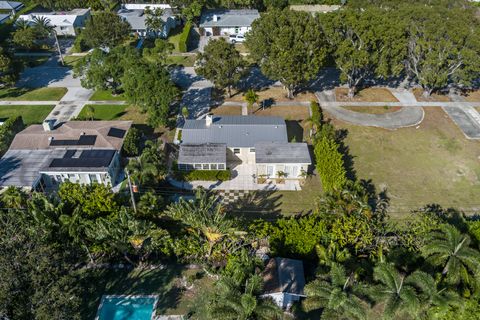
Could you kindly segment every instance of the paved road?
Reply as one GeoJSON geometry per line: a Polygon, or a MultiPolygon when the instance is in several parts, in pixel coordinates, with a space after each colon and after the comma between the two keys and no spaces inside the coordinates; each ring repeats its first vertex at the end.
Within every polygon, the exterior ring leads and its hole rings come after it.
{"type": "MultiPolygon", "coordinates": [[[[405,127],[418,125],[423,120],[424,114],[423,108],[416,106],[411,106],[405,107],[396,112],[381,114],[369,114],[351,111],[341,107],[353,104],[351,103],[341,103],[335,102],[335,96],[333,91],[327,90],[325,91],[317,92],[316,94],[322,108],[326,110],[336,118],[344,121],[358,125],[378,127],[389,129],[396,129],[405,127]]],[[[372,105],[370,103],[361,103],[360,106],[372,105]]],[[[378,106],[384,106],[387,104],[383,103],[378,106]]],[[[402,104],[400,101],[399,105],[402,104]]]]}
{"type": "Polygon", "coordinates": [[[466,103],[464,98],[454,94],[448,96],[458,105],[450,106],[443,106],[443,109],[447,114],[457,125],[468,139],[480,139],[480,115],[478,111],[473,107],[467,103],[466,103]]]}

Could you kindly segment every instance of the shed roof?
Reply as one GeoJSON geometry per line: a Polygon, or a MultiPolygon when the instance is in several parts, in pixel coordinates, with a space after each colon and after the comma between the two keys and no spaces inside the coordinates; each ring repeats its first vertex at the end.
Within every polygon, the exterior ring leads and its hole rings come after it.
{"type": "Polygon", "coordinates": [[[288,163],[307,164],[311,164],[311,160],[307,143],[270,143],[260,142],[255,144],[255,155],[256,163],[288,163]]]}
{"type": "Polygon", "coordinates": [[[287,293],[291,294],[304,295],[305,277],[304,279],[303,261],[291,259],[277,257],[269,260],[263,273],[264,287],[264,294],[273,293],[287,293]]]}
{"type": "Polygon", "coordinates": [[[187,144],[183,144],[180,146],[180,150],[178,159],[178,163],[184,164],[205,163],[226,163],[226,144],[199,144],[195,145],[187,144]]]}
{"type": "Polygon", "coordinates": [[[252,22],[256,19],[260,17],[258,10],[235,10],[218,9],[214,10],[207,10],[202,13],[200,24],[200,27],[246,27],[251,26],[252,22]],[[217,16],[217,21],[214,21],[214,16],[217,16]]]}
{"type": "Polygon", "coordinates": [[[252,147],[259,142],[288,142],[287,135],[286,124],[283,118],[277,117],[239,116],[213,116],[212,124],[208,127],[206,120],[186,120],[182,132],[182,143],[189,144],[222,143],[227,145],[227,147],[252,147]]]}

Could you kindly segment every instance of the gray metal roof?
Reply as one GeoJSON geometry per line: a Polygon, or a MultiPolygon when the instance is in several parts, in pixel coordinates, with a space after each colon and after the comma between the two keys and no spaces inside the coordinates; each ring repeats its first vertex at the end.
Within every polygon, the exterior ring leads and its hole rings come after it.
{"type": "Polygon", "coordinates": [[[285,121],[279,117],[236,116],[214,116],[212,124],[207,127],[205,119],[199,120],[186,120],[182,132],[182,143],[189,144],[220,143],[226,144],[229,148],[238,147],[252,147],[259,142],[282,142],[287,143],[287,131],[285,121]]]}
{"type": "Polygon", "coordinates": [[[268,143],[260,142],[255,144],[255,153],[256,163],[288,163],[307,164],[311,164],[311,160],[307,143],[268,143]]]}
{"type": "MultiPolygon", "coordinates": [[[[128,22],[133,30],[146,30],[146,15],[144,14],[144,10],[140,9],[121,9],[116,13],[123,18],[128,22]]],[[[163,9],[162,19],[165,23],[169,17],[173,16],[173,11],[170,9],[163,9]]]]}
{"type": "Polygon", "coordinates": [[[231,10],[220,9],[216,10],[207,10],[202,13],[200,24],[200,27],[246,27],[251,26],[252,22],[256,19],[260,17],[258,10],[231,10]],[[214,21],[214,16],[217,16],[217,21],[214,21]]]}
{"type": "Polygon", "coordinates": [[[23,6],[23,3],[19,2],[11,1],[0,1],[0,10],[16,10],[23,6]]]}
{"type": "Polygon", "coordinates": [[[305,280],[304,275],[303,263],[301,260],[297,260],[277,257],[278,258],[272,258],[268,263],[263,273],[264,285],[264,293],[287,293],[291,294],[304,295],[305,280]]]}
{"type": "Polygon", "coordinates": [[[0,14],[0,23],[9,18],[10,16],[10,14],[0,14]]]}
{"type": "Polygon", "coordinates": [[[183,144],[180,146],[180,150],[178,159],[178,163],[184,164],[205,163],[226,163],[226,144],[201,144],[197,145],[183,144]]]}

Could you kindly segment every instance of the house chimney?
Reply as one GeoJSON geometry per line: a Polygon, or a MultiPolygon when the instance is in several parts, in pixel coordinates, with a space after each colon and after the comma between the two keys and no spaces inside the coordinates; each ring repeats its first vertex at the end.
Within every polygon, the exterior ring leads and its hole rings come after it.
{"type": "Polygon", "coordinates": [[[213,21],[216,22],[218,21],[218,17],[215,13],[213,16],[213,21]]]}
{"type": "Polygon", "coordinates": [[[206,117],[206,125],[207,127],[211,126],[211,125],[213,122],[213,116],[209,114],[207,114],[206,117]]]}
{"type": "Polygon", "coordinates": [[[48,119],[46,120],[42,123],[44,131],[52,131],[54,129],[54,125],[55,121],[54,119],[48,119]]]}

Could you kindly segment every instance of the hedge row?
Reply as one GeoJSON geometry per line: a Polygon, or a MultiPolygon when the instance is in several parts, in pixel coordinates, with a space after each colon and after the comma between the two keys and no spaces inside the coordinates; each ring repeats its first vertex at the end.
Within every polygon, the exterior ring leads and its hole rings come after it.
{"type": "Polygon", "coordinates": [[[192,26],[191,22],[187,22],[184,27],[182,33],[179,38],[178,48],[181,53],[187,52],[188,48],[188,45],[189,37],[192,26]]]}
{"type": "Polygon", "coordinates": [[[10,118],[6,120],[0,128],[0,158],[7,151],[16,134],[21,131],[25,127],[21,116],[14,118],[10,118]]]}
{"type": "Polygon", "coordinates": [[[347,181],[347,174],[344,163],[343,156],[339,151],[339,146],[337,142],[327,136],[323,136],[316,140],[314,150],[316,161],[316,167],[317,171],[320,176],[324,190],[324,191],[328,192],[341,189],[347,181]]]}
{"type": "Polygon", "coordinates": [[[231,172],[228,170],[194,170],[192,171],[176,171],[175,174],[176,178],[186,181],[226,181],[231,179],[231,172]]]}

